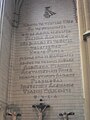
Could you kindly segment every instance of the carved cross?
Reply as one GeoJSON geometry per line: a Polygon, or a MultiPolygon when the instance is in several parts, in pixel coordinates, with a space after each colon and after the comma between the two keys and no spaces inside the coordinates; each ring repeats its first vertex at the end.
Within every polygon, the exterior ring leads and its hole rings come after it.
{"type": "Polygon", "coordinates": [[[63,120],[69,120],[69,116],[72,115],[76,114],[73,112],[68,113],[64,112],[63,114],[61,113],[60,112],[59,116],[63,117],[63,120]]]}
{"type": "MultiPolygon", "coordinates": [[[[31,107],[35,108],[38,113],[38,120],[43,120],[43,115],[45,111],[49,106],[50,108],[50,106],[43,103],[39,103],[41,104],[35,104],[31,107]]],[[[41,99],[40,101],[42,101],[41,99]]]]}
{"type": "Polygon", "coordinates": [[[12,120],[17,120],[17,117],[22,115],[19,113],[14,112],[16,111],[12,112],[8,111],[10,112],[5,113],[7,114],[5,115],[12,116],[12,120]]]}

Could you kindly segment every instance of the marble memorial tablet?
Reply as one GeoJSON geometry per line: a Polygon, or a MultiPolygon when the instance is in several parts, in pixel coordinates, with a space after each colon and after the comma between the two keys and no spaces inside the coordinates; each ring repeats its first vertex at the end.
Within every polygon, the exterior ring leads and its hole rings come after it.
{"type": "Polygon", "coordinates": [[[15,60],[13,78],[13,99],[15,103],[20,105],[22,113],[22,120],[32,120],[37,119],[37,117],[33,108],[32,107],[33,104],[38,103],[40,99],[43,99],[43,101],[51,106],[49,110],[48,109],[45,118],[49,120],[59,119],[59,113],[69,112],[73,112],[76,114],[69,119],[76,120],[84,120],[84,107],[83,109],[84,103],[83,95],[82,78],[81,64],[80,55],[80,47],[79,34],[78,23],[77,12],[76,1],[74,0],[25,0],[22,6],[20,14],[20,22],[19,26],[16,31],[15,36],[15,47],[14,45],[15,60]]]}

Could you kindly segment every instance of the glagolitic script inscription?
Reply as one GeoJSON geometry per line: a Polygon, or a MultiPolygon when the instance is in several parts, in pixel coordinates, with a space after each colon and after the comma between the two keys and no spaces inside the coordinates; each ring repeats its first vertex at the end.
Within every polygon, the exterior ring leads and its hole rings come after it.
{"type": "Polygon", "coordinates": [[[20,70],[19,73],[19,79],[20,81],[27,80],[29,81],[29,85],[21,84],[21,90],[22,90],[24,94],[32,94],[34,97],[34,94],[38,94],[38,93],[42,94],[46,93],[50,94],[54,94],[58,93],[62,94],[71,93],[73,92],[74,84],[74,80],[77,74],[73,69],[73,65],[75,62],[75,56],[74,52],[76,51],[75,49],[71,50],[71,46],[76,43],[75,42],[71,34],[72,32],[69,26],[73,26],[71,25],[75,22],[71,19],[72,20],[68,19],[66,20],[64,20],[52,22],[46,22],[29,24],[23,23],[24,31],[25,32],[21,33],[21,41],[18,43],[22,51],[25,50],[25,53],[29,55],[27,56],[20,56],[19,59],[20,70]],[[67,78],[67,82],[66,80],[67,78]]]}

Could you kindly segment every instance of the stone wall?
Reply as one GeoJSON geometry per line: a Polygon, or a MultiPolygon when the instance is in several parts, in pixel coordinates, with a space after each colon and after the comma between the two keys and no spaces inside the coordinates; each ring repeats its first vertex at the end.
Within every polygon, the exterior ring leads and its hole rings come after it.
{"type": "Polygon", "coordinates": [[[16,29],[15,36],[15,42],[13,46],[14,56],[12,51],[11,66],[10,70],[11,80],[13,83],[11,88],[12,90],[10,94],[9,99],[11,104],[13,103],[19,106],[21,110],[22,114],[22,120],[30,120],[37,119],[37,115],[35,111],[32,107],[32,105],[41,102],[38,100],[43,99],[43,102],[48,104],[51,106],[46,114],[45,119],[59,119],[59,113],[67,112],[73,112],[76,114],[70,117],[71,119],[76,120],[84,120],[84,109],[83,107],[84,103],[83,98],[82,79],[81,66],[80,53],[79,32],[78,28],[77,11],[75,0],[48,0],[35,0],[25,0],[22,7],[20,17],[20,23],[19,28],[16,29]]]}
{"type": "MultiPolygon", "coordinates": [[[[10,55],[10,46],[11,42],[12,28],[12,19],[13,15],[12,17],[13,11],[13,5],[14,5],[12,0],[6,0],[5,3],[3,10],[2,24],[1,27],[2,25],[1,35],[1,39],[0,43],[1,41],[0,52],[0,108],[1,106],[0,110],[0,114],[4,115],[2,114],[2,110],[4,110],[7,103],[7,97],[8,93],[7,95],[8,87],[8,81],[9,71],[10,55]]],[[[1,118],[0,120],[3,118],[0,116],[1,118]]]]}

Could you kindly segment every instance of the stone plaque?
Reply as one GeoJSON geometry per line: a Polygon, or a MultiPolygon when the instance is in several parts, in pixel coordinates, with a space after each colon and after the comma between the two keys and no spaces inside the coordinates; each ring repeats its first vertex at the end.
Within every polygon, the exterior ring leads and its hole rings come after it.
{"type": "Polygon", "coordinates": [[[22,114],[22,119],[32,120],[37,119],[37,117],[33,108],[32,107],[33,104],[38,103],[40,99],[43,99],[43,101],[51,106],[46,115],[44,119],[48,119],[50,120],[55,119],[59,119],[59,113],[65,113],[74,112],[75,114],[74,116],[70,116],[70,119],[75,120],[84,120],[83,98],[82,79],[81,66],[80,55],[80,51],[79,32],[78,27],[77,12],[76,1],[74,0],[25,0],[22,6],[20,14],[20,23],[19,28],[17,28],[15,36],[16,40],[15,45],[15,58],[14,71],[15,71],[14,75],[13,94],[15,103],[19,104],[21,106],[22,114]]]}

